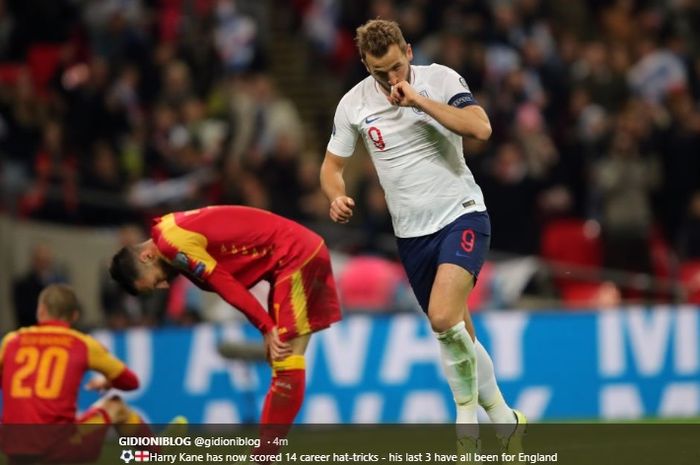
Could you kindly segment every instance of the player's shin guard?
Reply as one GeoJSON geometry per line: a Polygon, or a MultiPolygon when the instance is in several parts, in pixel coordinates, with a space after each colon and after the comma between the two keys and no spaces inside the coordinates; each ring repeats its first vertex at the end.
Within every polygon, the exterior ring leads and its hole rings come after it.
{"type": "Polygon", "coordinates": [[[477,361],[474,343],[466,329],[464,321],[447,330],[436,334],[440,345],[441,359],[447,380],[457,405],[457,437],[465,437],[478,438],[477,411],[477,361]]]}
{"type": "Polygon", "coordinates": [[[305,360],[303,355],[293,355],[281,361],[273,363],[273,376],[270,388],[266,396],[261,417],[261,446],[254,452],[258,454],[274,454],[278,452],[279,448],[274,438],[285,438],[302,405],[305,388],[305,360]]]}

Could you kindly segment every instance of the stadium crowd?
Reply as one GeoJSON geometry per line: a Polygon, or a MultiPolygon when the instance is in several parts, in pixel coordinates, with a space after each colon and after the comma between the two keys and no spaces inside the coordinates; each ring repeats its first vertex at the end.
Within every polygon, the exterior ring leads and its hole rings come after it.
{"type": "MultiPolygon", "coordinates": [[[[595,253],[571,259],[576,263],[673,279],[683,274],[683,265],[700,259],[700,156],[700,2],[696,0],[507,0],[503,1],[471,0],[306,0],[257,2],[248,0],[69,0],[52,2],[0,0],[0,174],[3,192],[0,208],[19,217],[109,228],[129,222],[145,225],[151,215],[216,203],[237,203],[264,208],[302,222],[327,222],[327,205],[318,187],[318,169],[332,121],[304,121],[295,103],[276,84],[271,53],[273,39],[304,37],[311,52],[306,58],[309,82],[321,79],[336,83],[337,97],[366,74],[352,43],[355,27],[370,17],[398,20],[414,50],[414,64],[442,63],[460,72],[491,119],[493,135],[487,144],[465,140],[466,160],[483,190],[493,225],[492,249],[513,254],[548,256],[545,240],[571,241],[552,225],[573,224],[600,239],[595,253]]],[[[360,172],[355,186],[359,218],[353,220],[362,237],[350,250],[381,250],[379,236],[392,233],[381,189],[365,161],[355,160],[360,172]]]]}

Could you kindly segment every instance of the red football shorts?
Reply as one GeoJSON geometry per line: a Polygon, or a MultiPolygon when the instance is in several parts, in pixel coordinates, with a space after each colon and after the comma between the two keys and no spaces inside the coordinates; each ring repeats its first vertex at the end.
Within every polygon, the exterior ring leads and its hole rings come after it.
{"type": "Polygon", "coordinates": [[[322,243],[317,250],[300,268],[280,274],[280,278],[272,284],[269,296],[269,307],[272,318],[277,324],[279,334],[281,341],[288,341],[298,336],[309,334],[327,328],[333,323],[342,319],[339,302],[332,272],[329,253],[327,247],[322,243]]]}

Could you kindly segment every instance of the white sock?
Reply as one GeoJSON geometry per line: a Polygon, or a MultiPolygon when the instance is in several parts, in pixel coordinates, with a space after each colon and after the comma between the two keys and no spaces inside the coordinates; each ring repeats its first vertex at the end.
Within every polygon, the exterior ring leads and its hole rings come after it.
{"type": "Polygon", "coordinates": [[[477,408],[478,404],[477,371],[477,358],[474,344],[463,321],[447,330],[436,334],[440,347],[441,359],[447,380],[457,405],[457,437],[467,437],[478,438],[478,431],[477,408]]]}
{"type": "MultiPolygon", "coordinates": [[[[516,419],[512,410],[505,401],[496,381],[493,363],[488,353],[479,341],[477,340],[475,344],[478,372],[478,402],[484,408],[490,419],[495,424],[508,425],[516,423],[516,419]]],[[[513,431],[503,431],[498,433],[507,434],[513,431]]]]}

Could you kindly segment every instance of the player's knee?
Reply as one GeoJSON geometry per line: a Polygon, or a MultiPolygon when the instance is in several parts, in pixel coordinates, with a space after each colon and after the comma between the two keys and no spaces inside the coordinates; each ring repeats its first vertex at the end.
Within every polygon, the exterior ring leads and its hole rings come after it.
{"type": "Polygon", "coordinates": [[[440,309],[436,309],[430,308],[428,314],[429,320],[432,328],[434,332],[443,332],[448,330],[453,327],[457,324],[463,319],[458,315],[453,315],[449,312],[446,312],[440,309]]]}

